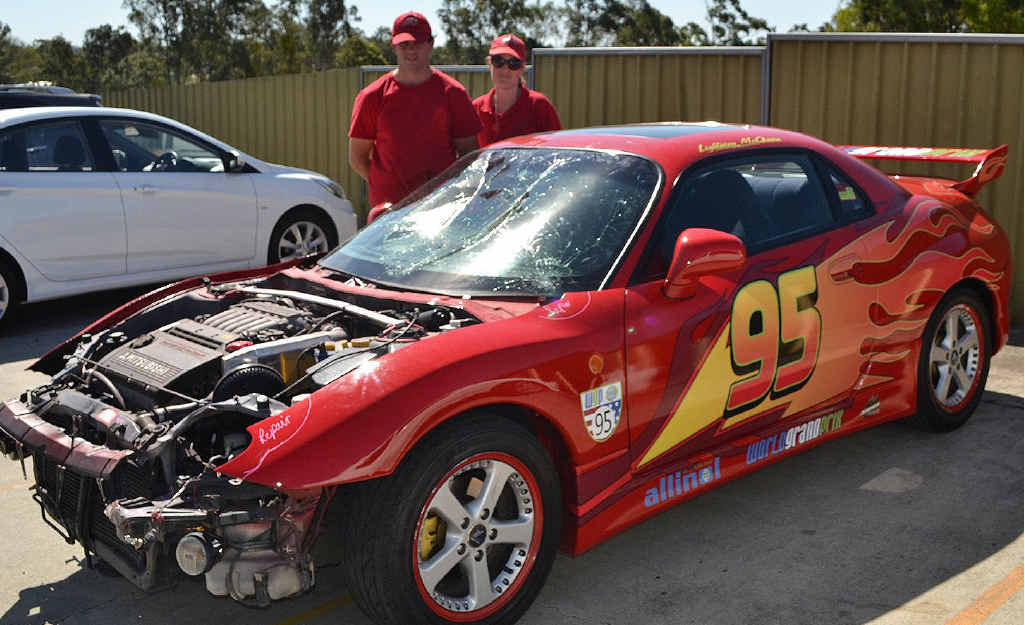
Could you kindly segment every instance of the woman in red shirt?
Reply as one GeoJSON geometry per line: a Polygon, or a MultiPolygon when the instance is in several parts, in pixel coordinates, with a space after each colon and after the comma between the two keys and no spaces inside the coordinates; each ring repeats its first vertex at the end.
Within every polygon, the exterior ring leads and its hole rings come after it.
{"type": "Polygon", "coordinates": [[[562,128],[557,112],[547,97],[524,86],[522,79],[525,68],[526,49],[522,40],[511,33],[494,38],[489,51],[488,63],[494,87],[490,92],[474,100],[473,104],[483,128],[478,134],[478,145],[482,147],[505,138],[538,132],[557,130],[562,128]]]}

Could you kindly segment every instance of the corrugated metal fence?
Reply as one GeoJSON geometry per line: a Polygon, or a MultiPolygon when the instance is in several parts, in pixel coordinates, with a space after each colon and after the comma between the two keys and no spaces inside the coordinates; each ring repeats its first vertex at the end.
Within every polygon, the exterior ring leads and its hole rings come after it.
{"type": "Polygon", "coordinates": [[[534,49],[535,87],[549,97],[559,112],[564,126],[573,127],[653,121],[688,120],[758,123],[760,119],[764,47],[653,48],[590,48],[534,49]]]}
{"type": "MultiPolygon", "coordinates": [[[[552,99],[566,127],[667,120],[710,120],[769,124],[813,134],[834,143],[952,147],[990,147],[1009,142],[1011,148],[1005,175],[982,192],[979,200],[993,212],[1011,236],[1016,261],[1012,307],[1020,324],[1022,312],[1023,224],[1023,35],[911,35],[802,33],[769,35],[767,47],[717,48],[600,48],[535,49],[529,82],[552,99]]],[[[392,68],[380,66],[103,94],[106,105],[141,109],[173,117],[266,160],[321,171],[341,183],[362,212],[367,211],[363,182],[347,165],[347,134],[353,100],[359,89],[392,68]]],[[[463,83],[473,98],[490,90],[490,80],[485,66],[440,67],[463,83]]],[[[969,172],[954,167],[897,163],[901,172],[964,178],[969,172]]]]}

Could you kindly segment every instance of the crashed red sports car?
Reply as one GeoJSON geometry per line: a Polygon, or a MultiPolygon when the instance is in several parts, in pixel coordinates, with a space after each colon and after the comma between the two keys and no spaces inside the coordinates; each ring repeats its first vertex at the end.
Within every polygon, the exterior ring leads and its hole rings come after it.
{"type": "Polygon", "coordinates": [[[339,505],[347,587],[364,611],[380,623],[510,623],[526,610],[545,580],[558,548],[578,554],[633,524],[746,473],[839,436],[905,417],[935,431],[951,430],[966,422],[981,398],[991,357],[1007,342],[1010,259],[1007,236],[972,196],[1002,172],[1007,146],[989,150],[833,146],[801,134],[753,126],[671,123],[571,130],[510,140],[466,156],[324,258],[184,281],[149,294],[109,314],[35,364],[53,379],[1,407],[3,452],[33,461],[35,496],[51,526],[143,588],[156,588],[183,574],[204,578],[209,592],[258,605],[311,589],[315,567],[311,554],[329,499],[339,505]],[[977,166],[965,181],[884,175],[857,157],[956,161],[977,166]]]}

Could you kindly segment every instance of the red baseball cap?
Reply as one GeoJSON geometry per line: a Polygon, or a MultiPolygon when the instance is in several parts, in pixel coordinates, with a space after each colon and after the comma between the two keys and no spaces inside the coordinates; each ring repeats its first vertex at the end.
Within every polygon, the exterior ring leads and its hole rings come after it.
{"type": "Polygon", "coordinates": [[[406,12],[395,19],[392,30],[392,45],[397,45],[406,42],[423,42],[432,40],[432,33],[431,28],[426,18],[421,14],[417,12],[406,12]]]}
{"type": "Polygon", "coordinates": [[[512,56],[521,61],[525,61],[526,51],[524,42],[516,36],[511,34],[505,34],[497,37],[493,40],[488,55],[493,56],[503,54],[512,56]]]}

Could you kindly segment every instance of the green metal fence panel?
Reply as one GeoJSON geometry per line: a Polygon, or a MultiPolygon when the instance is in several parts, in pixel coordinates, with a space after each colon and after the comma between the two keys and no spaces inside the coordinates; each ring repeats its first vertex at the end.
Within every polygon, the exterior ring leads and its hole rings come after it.
{"type": "Polygon", "coordinates": [[[546,94],[556,107],[564,126],[569,128],[611,124],[660,121],[714,121],[756,123],[761,121],[763,47],[676,47],[671,48],[590,48],[534,49],[533,54],[535,88],[546,94]]]}

